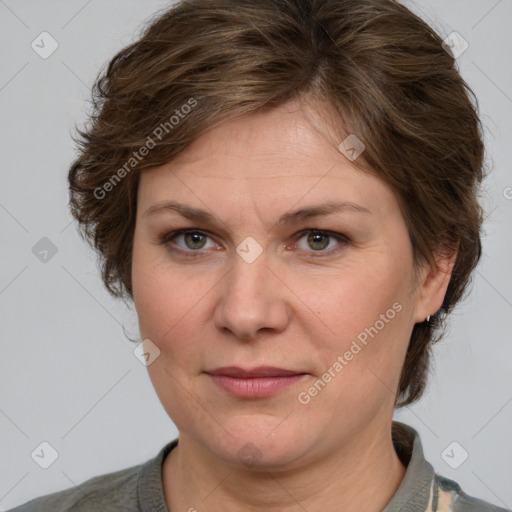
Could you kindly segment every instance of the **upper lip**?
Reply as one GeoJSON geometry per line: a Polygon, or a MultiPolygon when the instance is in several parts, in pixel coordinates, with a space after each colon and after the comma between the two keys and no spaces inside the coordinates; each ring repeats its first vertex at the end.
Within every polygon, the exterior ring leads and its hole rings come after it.
{"type": "Polygon", "coordinates": [[[287,376],[304,374],[304,372],[297,371],[274,367],[264,366],[248,369],[235,366],[230,366],[226,367],[222,367],[206,372],[211,375],[222,375],[237,378],[246,378],[269,377],[287,376]]]}

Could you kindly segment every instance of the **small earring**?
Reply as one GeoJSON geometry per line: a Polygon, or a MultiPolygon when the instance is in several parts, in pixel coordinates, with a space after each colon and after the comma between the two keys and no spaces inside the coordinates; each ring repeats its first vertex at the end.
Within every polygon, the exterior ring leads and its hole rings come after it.
{"type": "Polygon", "coordinates": [[[429,322],[430,320],[430,315],[429,315],[426,320],[428,325],[429,322]]]}

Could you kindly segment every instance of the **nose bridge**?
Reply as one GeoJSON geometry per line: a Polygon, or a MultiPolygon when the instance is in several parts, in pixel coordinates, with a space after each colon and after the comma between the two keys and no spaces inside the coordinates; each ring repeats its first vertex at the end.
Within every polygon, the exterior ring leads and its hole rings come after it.
{"type": "Polygon", "coordinates": [[[224,281],[224,287],[215,312],[215,321],[219,329],[228,329],[239,339],[250,339],[256,336],[261,329],[270,329],[279,331],[285,328],[288,317],[286,304],[282,288],[274,274],[269,268],[271,262],[262,248],[258,249],[255,244],[255,240],[246,240],[237,247],[237,253],[233,255],[230,271],[224,281]]]}

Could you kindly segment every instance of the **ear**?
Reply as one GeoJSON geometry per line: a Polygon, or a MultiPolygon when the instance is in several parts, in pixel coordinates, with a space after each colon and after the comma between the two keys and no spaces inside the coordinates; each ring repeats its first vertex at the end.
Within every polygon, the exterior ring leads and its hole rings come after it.
{"type": "Polygon", "coordinates": [[[418,292],[415,311],[415,322],[418,323],[424,322],[428,316],[435,314],[441,308],[451,278],[458,251],[458,243],[456,248],[449,250],[445,248],[442,252],[438,252],[435,257],[436,267],[427,264],[422,270],[420,274],[420,280],[418,284],[418,292]]]}

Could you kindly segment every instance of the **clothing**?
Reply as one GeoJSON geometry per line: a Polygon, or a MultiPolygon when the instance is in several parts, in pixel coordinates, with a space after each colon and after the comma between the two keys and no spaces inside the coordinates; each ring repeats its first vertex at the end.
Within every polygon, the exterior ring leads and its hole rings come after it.
{"type": "MultiPolygon", "coordinates": [[[[164,446],[156,456],[145,463],[115,472],[95,477],[74,488],[37,498],[7,512],[168,512],[163,492],[162,477],[162,465],[166,455],[179,443],[177,438],[164,446]]],[[[394,421],[392,432],[395,449],[403,464],[407,467],[405,475],[397,491],[382,512],[512,512],[507,509],[498,507],[464,493],[456,482],[435,474],[432,466],[425,460],[419,434],[410,426],[394,421]]]]}

